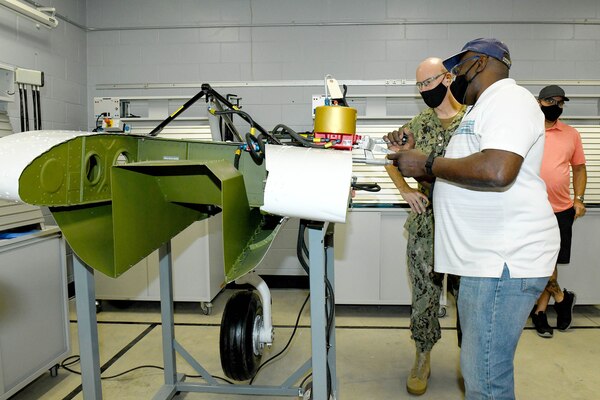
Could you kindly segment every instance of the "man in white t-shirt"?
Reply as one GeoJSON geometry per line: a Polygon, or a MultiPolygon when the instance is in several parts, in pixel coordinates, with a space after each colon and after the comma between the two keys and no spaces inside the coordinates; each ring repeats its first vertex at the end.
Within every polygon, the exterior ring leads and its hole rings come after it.
{"type": "Polygon", "coordinates": [[[465,380],[466,400],[487,398],[499,400],[514,399],[514,353],[529,312],[553,271],[559,247],[559,231],[540,174],[544,145],[544,118],[533,95],[507,77],[511,63],[508,47],[498,40],[481,38],[468,42],[459,53],[445,60],[444,65],[455,77],[450,89],[457,100],[470,106],[450,141],[444,157],[436,157],[435,153],[427,155],[415,150],[402,151],[388,157],[394,160],[404,176],[437,178],[434,187],[435,245],[435,271],[461,275],[461,294],[458,305],[463,335],[461,354],[461,370],[465,380]]]}

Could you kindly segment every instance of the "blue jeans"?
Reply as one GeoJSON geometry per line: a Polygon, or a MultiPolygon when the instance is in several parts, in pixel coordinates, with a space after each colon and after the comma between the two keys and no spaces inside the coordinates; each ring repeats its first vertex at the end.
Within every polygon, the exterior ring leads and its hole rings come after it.
{"type": "Polygon", "coordinates": [[[515,399],[514,388],[514,356],[518,341],[529,314],[535,302],[547,284],[548,277],[511,279],[508,268],[504,265],[502,276],[498,278],[461,277],[458,307],[463,334],[461,352],[461,368],[466,390],[465,400],[502,400],[515,399]]]}

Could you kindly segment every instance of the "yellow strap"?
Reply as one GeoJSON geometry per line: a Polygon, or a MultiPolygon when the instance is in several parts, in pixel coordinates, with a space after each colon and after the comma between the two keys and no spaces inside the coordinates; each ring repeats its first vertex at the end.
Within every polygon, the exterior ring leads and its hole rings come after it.
{"type": "Polygon", "coordinates": [[[172,115],[171,113],[171,117],[174,117],[183,107],[184,106],[180,106],[172,115]]]}

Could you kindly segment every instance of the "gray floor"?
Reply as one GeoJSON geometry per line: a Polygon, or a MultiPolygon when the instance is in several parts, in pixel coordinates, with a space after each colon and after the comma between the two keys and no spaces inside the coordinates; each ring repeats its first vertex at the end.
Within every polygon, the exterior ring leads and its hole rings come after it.
{"type": "MultiPolygon", "coordinates": [[[[414,350],[409,331],[409,308],[405,306],[336,306],[338,388],[339,400],[417,398],[406,393],[405,379],[413,360],[414,350]]],[[[600,397],[600,306],[577,306],[572,330],[565,333],[556,331],[553,339],[540,339],[529,324],[523,334],[516,355],[516,392],[519,399],[595,399],[600,397]]],[[[101,364],[112,363],[103,373],[103,377],[114,375],[140,365],[162,365],[162,359],[159,304],[154,302],[135,302],[124,308],[108,303],[98,315],[101,364]]],[[[211,315],[203,315],[197,303],[177,303],[175,309],[176,339],[212,374],[222,376],[218,351],[221,313],[228,298],[234,291],[227,290],[216,297],[211,315]]],[[[422,399],[462,399],[463,395],[461,388],[454,308],[449,304],[447,316],[442,319],[443,336],[432,352],[432,371],[429,389],[422,399]]],[[[162,370],[143,368],[114,379],[102,380],[104,399],[150,399],[162,384],[162,370]]],[[[298,331],[287,354],[261,371],[256,379],[256,384],[279,384],[306,360],[310,351],[309,311],[307,307],[303,313],[298,331]]],[[[265,357],[276,354],[287,342],[307,291],[294,289],[277,289],[272,291],[275,340],[273,348],[265,357]]],[[[13,400],[44,399],[83,399],[83,394],[79,391],[80,377],[61,368],[56,378],[47,373],[14,396],[13,400]]],[[[178,395],[177,399],[275,399],[275,397],[222,395],[189,393],[178,395]]],[[[78,354],[76,314],[71,311],[72,354],[78,354]]],[[[181,373],[196,374],[191,367],[178,357],[178,368],[181,373]]],[[[551,325],[556,316],[550,311],[551,325]]]]}

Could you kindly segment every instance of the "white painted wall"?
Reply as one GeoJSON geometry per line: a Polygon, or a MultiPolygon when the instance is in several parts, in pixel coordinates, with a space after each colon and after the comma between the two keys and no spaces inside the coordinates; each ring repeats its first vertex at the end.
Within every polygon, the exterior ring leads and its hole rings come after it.
{"type": "MultiPolygon", "coordinates": [[[[51,30],[43,27],[37,28],[35,23],[3,7],[0,7],[0,63],[23,68],[39,70],[45,72],[45,85],[41,90],[42,125],[44,129],[87,129],[87,104],[88,100],[87,85],[87,41],[86,32],[72,24],[60,20],[57,28],[51,30]]],[[[77,0],[43,0],[44,6],[55,6],[58,13],[80,24],[85,24],[86,16],[86,2],[77,0]]],[[[12,126],[15,131],[20,131],[18,94],[8,108],[12,126]]],[[[32,110],[30,105],[30,118],[32,121],[32,110]]],[[[31,93],[28,99],[31,103],[31,93]]]]}
{"type": "MultiPolygon", "coordinates": [[[[448,56],[458,51],[466,41],[478,37],[496,37],[508,43],[514,62],[511,75],[518,80],[597,79],[600,68],[600,3],[596,0],[451,0],[374,0],[367,2],[355,0],[236,0],[220,1],[198,0],[176,1],[142,0],[87,0],[88,27],[101,29],[88,33],[88,83],[90,96],[171,94],[194,95],[194,89],[148,91],[97,91],[94,85],[102,83],[150,83],[285,80],[321,80],[328,72],[340,80],[414,79],[414,70],[419,61],[428,56],[448,56]]],[[[244,88],[226,91],[241,95],[246,109],[268,130],[281,121],[298,129],[311,129],[310,95],[322,91],[320,87],[307,88],[244,88]]],[[[568,112],[577,115],[598,115],[598,99],[570,102],[568,112]]],[[[399,113],[414,114],[422,105],[420,101],[404,101],[395,106],[399,113]]],[[[600,87],[567,87],[568,93],[599,93],[600,87]]],[[[382,88],[351,88],[350,93],[377,92],[382,88]]],[[[415,93],[414,87],[389,89],[401,92],[415,93]]],[[[541,87],[531,87],[532,92],[537,93],[541,87]]]]}

